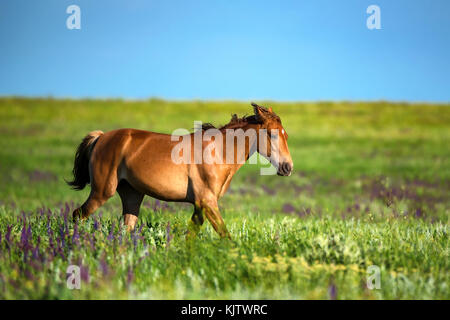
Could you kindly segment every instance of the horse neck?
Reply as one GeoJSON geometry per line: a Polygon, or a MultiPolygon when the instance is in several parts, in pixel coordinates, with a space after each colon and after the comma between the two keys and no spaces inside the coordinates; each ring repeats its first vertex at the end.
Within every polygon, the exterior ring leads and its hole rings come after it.
{"type": "MultiPolygon", "coordinates": [[[[251,140],[250,138],[249,144],[245,143],[245,148],[238,148],[237,143],[235,140],[233,145],[234,149],[234,153],[238,160],[242,155],[246,162],[250,158],[256,150],[259,136],[259,129],[262,127],[258,124],[253,124],[247,123],[241,127],[235,128],[233,129],[241,129],[245,132],[250,129],[251,129],[255,130],[256,134],[251,140]],[[243,155],[241,154],[244,153],[243,155]]],[[[231,165],[235,168],[235,172],[236,171],[245,163],[235,163],[231,165]]],[[[226,146],[226,141],[224,141],[224,145],[226,146]]],[[[247,141],[247,138],[245,138],[245,141],[247,141]]],[[[223,136],[226,137],[226,135],[223,136]]]]}

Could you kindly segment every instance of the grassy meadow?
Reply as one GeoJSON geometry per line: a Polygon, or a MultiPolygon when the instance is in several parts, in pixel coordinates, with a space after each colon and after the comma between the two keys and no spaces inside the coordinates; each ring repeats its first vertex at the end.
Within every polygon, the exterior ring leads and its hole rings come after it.
{"type": "Polygon", "coordinates": [[[0,299],[381,299],[450,299],[449,241],[450,185],[450,105],[412,104],[381,102],[337,102],[301,103],[257,102],[272,107],[281,118],[289,136],[289,146],[294,162],[294,174],[290,177],[259,175],[260,165],[245,165],[235,176],[227,193],[219,203],[223,217],[232,236],[232,241],[220,239],[207,221],[195,241],[187,242],[184,235],[193,210],[190,205],[159,202],[148,197],[144,199],[137,230],[130,235],[122,227],[120,198],[116,194],[86,222],[76,225],[71,222],[71,211],[88,197],[89,187],[79,192],[71,190],[63,180],[70,179],[75,149],[89,131],[129,127],[169,133],[178,128],[193,129],[194,120],[223,124],[228,122],[232,113],[249,114],[253,111],[248,102],[167,101],[155,99],[145,101],[0,98],[0,299]],[[81,289],[70,290],[66,283],[68,265],[80,266],[81,289]],[[380,289],[367,287],[368,266],[377,265],[380,271],[380,289]]]}

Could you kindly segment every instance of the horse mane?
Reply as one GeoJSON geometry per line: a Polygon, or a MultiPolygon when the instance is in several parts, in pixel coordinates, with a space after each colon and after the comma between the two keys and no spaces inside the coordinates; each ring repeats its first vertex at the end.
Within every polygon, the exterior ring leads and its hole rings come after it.
{"type": "Polygon", "coordinates": [[[252,124],[262,124],[263,122],[264,121],[257,119],[256,115],[252,115],[248,116],[246,115],[240,118],[235,114],[233,114],[230,121],[227,124],[217,127],[211,123],[202,123],[201,128],[198,128],[205,131],[209,129],[216,129],[220,130],[227,129],[234,129],[243,127],[247,124],[251,123],[252,124]]]}
{"type": "Polygon", "coordinates": [[[268,109],[262,106],[257,105],[256,103],[252,103],[252,106],[255,108],[255,114],[249,116],[245,115],[240,118],[236,115],[238,114],[233,114],[230,121],[226,124],[218,127],[215,126],[211,123],[202,123],[201,127],[194,128],[197,130],[201,130],[205,131],[211,129],[216,129],[220,130],[229,129],[234,129],[241,128],[248,124],[263,124],[265,119],[272,119],[276,121],[281,122],[279,116],[274,113],[271,108],[268,109]]]}
{"type": "Polygon", "coordinates": [[[249,116],[245,115],[240,118],[235,114],[233,114],[230,121],[226,124],[219,127],[218,128],[211,123],[204,123],[198,128],[194,128],[205,131],[211,129],[216,129],[220,130],[227,129],[232,129],[241,128],[248,124],[263,124],[265,119],[272,119],[276,121],[281,122],[279,116],[274,113],[271,108],[268,109],[262,106],[252,103],[252,106],[255,108],[255,114],[249,116]]]}

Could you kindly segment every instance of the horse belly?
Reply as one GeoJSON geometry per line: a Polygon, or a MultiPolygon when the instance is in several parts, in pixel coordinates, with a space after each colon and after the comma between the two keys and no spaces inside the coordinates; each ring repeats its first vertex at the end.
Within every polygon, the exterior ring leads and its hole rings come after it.
{"type": "Polygon", "coordinates": [[[136,164],[127,166],[121,176],[129,182],[134,188],[143,193],[161,200],[170,201],[187,201],[188,179],[185,165],[177,165],[164,160],[154,159],[147,159],[148,161],[142,162],[138,165],[136,164]]]}

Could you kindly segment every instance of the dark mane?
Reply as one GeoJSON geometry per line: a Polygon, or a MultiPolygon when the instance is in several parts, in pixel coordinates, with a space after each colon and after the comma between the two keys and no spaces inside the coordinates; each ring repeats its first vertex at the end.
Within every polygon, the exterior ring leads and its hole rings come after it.
{"type": "Polygon", "coordinates": [[[262,106],[252,103],[252,105],[255,109],[255,114],[250,116],[244,115],[241,119],[235,114],[232,115],[230,122],[218,128],[210,123],[203,123],[200,128],[195,128],[196,130],[200,129],[205,131],[211,129],[219,129],[217,130],[242,128],[247,124],[263,124],[264,122],[263,118],[268,119],[273,119],[277,121],[281,122],[280,118],[273,112],[271,108],[268,109],[262,106]]]}
{"type": "Polygon", "coordinates": [[[235,114],[233,114],[231,120],[227,124],[217,127],[210,123],[203,123],[201,127],[202,130],[215,129],[221,130],[226,129],[230,129],[239,128],[244,126],[247,124],[262,124],[262,121],[257,119],[256,115],[244,116],[240,118],[235,114]]]}

